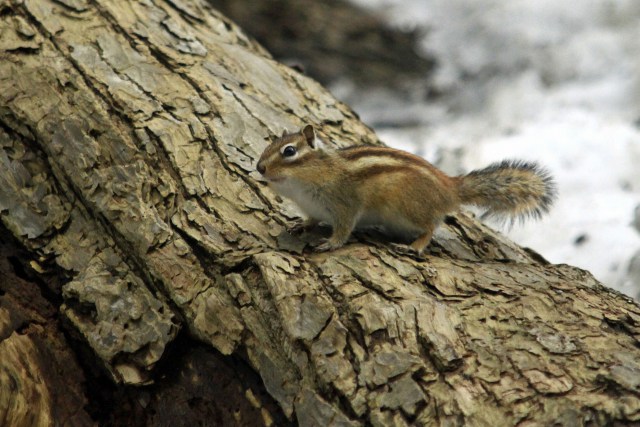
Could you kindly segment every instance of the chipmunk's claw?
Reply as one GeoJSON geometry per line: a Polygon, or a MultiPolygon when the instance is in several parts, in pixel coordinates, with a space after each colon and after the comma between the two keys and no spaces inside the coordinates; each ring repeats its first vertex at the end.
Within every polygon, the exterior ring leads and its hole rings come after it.
{"type": "Polygon", "coordinates": [[[338,242],[336,242],[330,239],[321,239],[320,242],[315,248],[316,251],[321,252],[329,251],[334,250],[339,248],[343,245],[342,244],[338,242]]]}
{"type": "Polygon", "coordinates": [[[304,220],[302,221],[298,221],[291,225],[287,227],[287,232],[293,235],[299,235],[304,233],[308,231],[318,225],[318,221],[308,220],[304,220]]]}
{"type": "Polygon", "coordinates": [[[399,243],[389,243],[389,245],[393,251],[402,255],[406,255],[414,257],[423,257],[423,252],[416,250],[413,246],[399,243]]]}
{"type": "Polygon", "coordinates": [[[307,228],[304,223],[300,222],[297,222],[292,225],[287,227],[287,232],[290,234],[295,235],[299,235],[303,233],[307,230],[307,228]]]}
{"type": "Polygon", "coordinates": [[[405,244],[397,243],[389,243],[390,248],[395,252],[402,254],[409,255],[413,255],[416,253],[411,246],[405,244]]]}

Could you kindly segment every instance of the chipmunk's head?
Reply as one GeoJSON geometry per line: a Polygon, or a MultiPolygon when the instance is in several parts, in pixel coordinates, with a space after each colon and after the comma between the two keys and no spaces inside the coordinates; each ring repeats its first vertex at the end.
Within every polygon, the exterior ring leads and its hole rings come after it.
{"type": "Polygon", "coordinates": [[[262,154],[257,164],[257,170],[265,177],[267,181],[274,183],[283,181],[289,178],[296,176],[296,170],[303,166],[309,158],[316,155],[318,151],[323,148],[323,143],[316,135],[314,128],[310,125],[306,125],[303,129],[298,132],[290,134],[284,133],[267,147],[262,154]]]}

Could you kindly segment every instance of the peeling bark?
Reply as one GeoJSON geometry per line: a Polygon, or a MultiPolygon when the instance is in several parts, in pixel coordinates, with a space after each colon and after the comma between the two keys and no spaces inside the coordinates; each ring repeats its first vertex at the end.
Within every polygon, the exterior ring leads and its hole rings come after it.
{"type": "MultiPolygon", "coordinates": [[[[254,163],[271,136],[307,123],[317,124],[323,136],[339,144],[380,143],[373,133],[317,83],[276,62],[232,23],[200,0],[155,2],[59,0],[0,2],[0,217],[4,226],[24,248],[16,260],[41,283],[42,299],[25,314],[4,286],[0,290],[0,419],[19,425],[89,424],[84,402],[92,396],[80,386],[61,396],[55,381],[90,382],[96,378],[86,366],[100,367],[116,388],[134,384],[151,398],[136,397],[143,414],[156,392],[177,337],[186,335],[227,356],[247,360],[280,410],[246,386],[242,399],[262,415],[243,419],[267,425],[290,421],[305,425],[553,425],[599,425],[640,421],[640,309],[633,301],[600,285],[589,273],[569,266],[548,264],[541,256],[523,249],[463,213],[447,220],[424,259],[398,253],[379,236],[360,233],[339,251],[313,254],[305,245],[318,234],[293,237],[284,228],[296,215],[294,208],[257,181],[254,163]],[[54,347],[82,359],[83,369],[73,362],[49,373],[42,366],[54,347]],[[64,339],[61,330],[77,339],[86,352],[64,339]]],[[[195,379],[213,355],[194,347],[176,369],[195,379]]],[[[169,402],[198,386],[188,382],[165,395],[169,402]]],[[[216,402],[216,389],[206,388],[209,398],[195,402],[216,402]]],[[[189,422],[213,415],[202,409],[189,422]]],[[[147,413],[147,424],[161,422],[147,413]]],[[[185,412],[177,401],[174,414],[185,412]]]]}

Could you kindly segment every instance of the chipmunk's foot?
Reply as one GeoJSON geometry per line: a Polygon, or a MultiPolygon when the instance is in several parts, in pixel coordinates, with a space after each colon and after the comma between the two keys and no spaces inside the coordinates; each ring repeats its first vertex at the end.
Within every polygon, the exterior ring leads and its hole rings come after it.
{"type": "Polygon", "coordinates": [[[413,247],[414,246],[398,243],[390,243],[389,245],[393,251],[402,255],[406,255],[414,257],[418,257],[423,258],[423,250],[418,250],[413,247]]]}
{"type": "Polygon", "coordinates": [[[319,222],[314,220],[306,219],[308,220],[299,221],[288,227],[287,228],[287,232],[293,235],[299,235],[310,230],[319,224],[319,222]]]}
{"type": "Polygon", "coordinates": [[[405,244],[397,243],[389,243],[390,248],[395,252],[406,255],[413,255],[416,253],[411,246],[405,244]]]}
{"type": "Polygon", "coordinates": [[[316,251],[321,252],[329,251],[337,249],[343,246],[343,243],[339,242],[336,241],[329,238],[330,239],[321,239],[320,242],[315,248],[316,251]]]}
{"type": "Polygon", "coordinates": [[[299,235],[305,232],[307,229],[302,222],[299,222],[294,224],[287,227],[287,232],[290,234],[295,235],[299,235]]]}

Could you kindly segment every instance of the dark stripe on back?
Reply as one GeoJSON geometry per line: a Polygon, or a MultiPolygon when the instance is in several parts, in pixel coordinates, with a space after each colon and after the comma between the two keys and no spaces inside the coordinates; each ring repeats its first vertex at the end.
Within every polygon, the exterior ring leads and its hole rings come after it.
{"type": "Polygon", "coordinates": [[[412,169],[406,167],[408,166],[401,165],[373,165],[353,172],[352,177],[357,180],[365,180],[377,175],[385,174],[389,174],[399,172],[407,173],[407,171],[412,169]]]}
{"type": "Polygon", "coordinates": [[[351,160],[356,160],[366,156],[392,158],[401,161],[409,162],[424,167],[433,167],[425,160],[408,152],[382,147],[360,146],[352,146],[339,150],[343,158],[351,160]]]}
{"type": "Polygon", "coordinates": [[[338,150],[343,158],[354,161],[367,156],[376,157],[389,158],[415,165],[422,168],[427,168],[430,173],[434,175],[435,178],[441,181],[448,181],[449,177],[426,160],[420,157],[404,151],[384,147],[364,146],[352,146],[338,150]]]}

